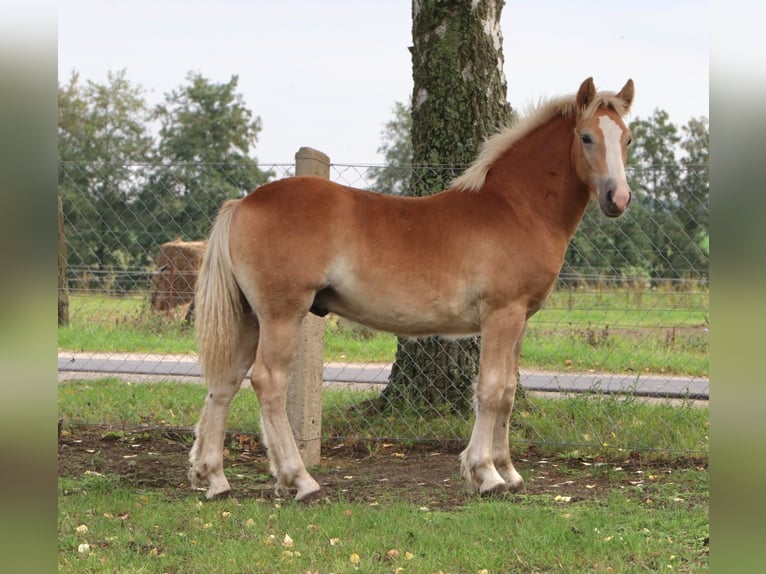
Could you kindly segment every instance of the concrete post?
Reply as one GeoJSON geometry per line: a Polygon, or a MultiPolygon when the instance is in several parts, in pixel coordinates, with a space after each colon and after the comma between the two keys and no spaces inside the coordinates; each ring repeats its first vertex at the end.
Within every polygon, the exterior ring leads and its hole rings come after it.
{"type": "MultiPolygon", "coordinates": [[[[325,319],[309,314],[304,318],[297,347],[288,376],[287,403],[287,415],[300,452],[305,465],[309,467],[316,466],[320,463],[323,372],[324,328],[325,319]]],[[[303,147],[295,154],[296,166],[296,175],[313,175],[329,179],[329,157],[323,153],[308,147],[303,147]]]]}

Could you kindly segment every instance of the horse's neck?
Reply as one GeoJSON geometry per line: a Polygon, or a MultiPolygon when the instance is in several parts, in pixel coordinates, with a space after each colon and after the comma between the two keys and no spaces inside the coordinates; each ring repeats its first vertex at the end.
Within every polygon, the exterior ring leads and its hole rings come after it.
{"type": "Polygon", "coordinates": [[[538,128],[517,142],[512,148],[499,158],[488,176],[487,184],[506,197],[516,210],[524,212],[527,217],[534,217],[545,222],[550,229],[561,233],[567,243],[574,234],[584,214],[589,198],[588,191],[576,177],[570,155],[575,120],[563,118],[557,118],[538,128]]]}

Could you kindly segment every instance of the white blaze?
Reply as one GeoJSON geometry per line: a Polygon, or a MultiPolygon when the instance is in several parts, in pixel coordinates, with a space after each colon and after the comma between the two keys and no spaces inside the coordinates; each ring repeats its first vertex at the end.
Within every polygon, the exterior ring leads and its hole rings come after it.
{"type": "Polygon", "coordinates": [[[617,188],[614,194],[613,201],[618,205],[624,208],[627,204],[629,197],[629,192],[622,155],[622,130],[616,122],[606,115],[599,116],[599,126],[604,136],[605,152],[605,157],[609,176],[615,179],[617,183],[617,188]]]}

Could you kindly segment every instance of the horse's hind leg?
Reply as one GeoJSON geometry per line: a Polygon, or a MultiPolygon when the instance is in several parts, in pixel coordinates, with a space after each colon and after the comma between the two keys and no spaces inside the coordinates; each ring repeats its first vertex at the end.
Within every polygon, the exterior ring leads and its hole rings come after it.
{"type": "Polygon", "coordinates": [[[234,362],[226,372],[205,374],[208,387],[208,391],[199,421],[195,429],[195,441],[189,456],[189,479],[194,487],[209,485],[205,496],[209,499],[230,492],[230,487],[223,471],[223,455],[226,421],[232,399],[239,389],[248,369],[253,362],[258,341],[258,329],[257,322],[253,316],[249,316],[241,323],[234,362]]]}
{"type": "Polygon", "coordinates": [[[252,385],[259,399],[261,409],[262,437],[267,448],[271,471],[277,480],[275,490],[278,496],[287,495],[290,488],[297,488],[296,501],[305,500],[319,492],[320,486],[308,473],[301,457],[290,426],[286,411],[286,396],[288,371],[295,347],[301,324],[299,319],[261,321],[261,336],[251,379],[252,385]]]}

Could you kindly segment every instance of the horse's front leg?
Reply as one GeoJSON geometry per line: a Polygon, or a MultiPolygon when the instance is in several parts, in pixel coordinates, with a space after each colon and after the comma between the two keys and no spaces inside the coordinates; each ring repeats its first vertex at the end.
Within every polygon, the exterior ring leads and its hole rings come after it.
{"type": "Polygon", "coordinates": [[[514,467],[511,461],[509,439],[510,417],[513,409],[516,390],[519,383],[519,360],[524,331],[523,329],[514,347],[511,369],[501,402],[500,409],[496,418],[493,439],[494,463],[497,470],[504,479],[510,492],[518,492],[523,486],[523,479],[514,467]]]}
{"type": "MultiPolygon", "coordinates": [[[[499,417],[506,417],[507,405],[504,401],[507,385],[512,373],[515,377],[514,354],[515,345],[508,345],[508,341],[516,341],[522,334],[524,322],[524,313],[507,311],[503,313],[496,312],[486,317],[482,330],[482,342],[479,374],[475,396],[476,419],[468,446],[461,455],[462,473],[466,480],[484,495],[501,494],[508,490],[509,485],[495,466],[495,428],[499,417]]],[[[507,433],[505,439],[507,449],[507,433]]]]}

